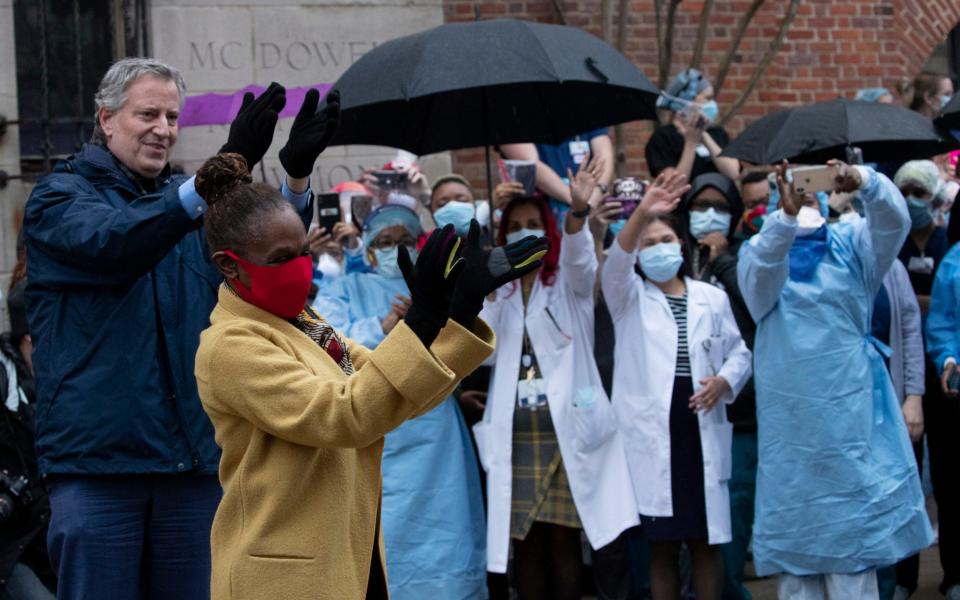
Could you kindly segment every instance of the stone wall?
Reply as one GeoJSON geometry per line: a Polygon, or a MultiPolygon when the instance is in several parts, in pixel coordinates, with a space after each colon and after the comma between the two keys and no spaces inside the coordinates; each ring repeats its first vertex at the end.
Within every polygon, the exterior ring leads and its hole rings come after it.
{"type": "MultiPolygon", "coordinates": [[[[11,271],[16,262],[16,239],[19,229],[23,206],[27,196],[27,187],[20,180],[13,180],[4,188],[0,190],[0,291],[4,297],[0,304],[0,330],[5,330],[8,322],[5,300],[11,271]]],[[[18,113],[15,49],[15,37],[13,29],[13,9],[12,0],[0,0],[0,113],[11,120],[16,120],[18,113]]],[[[18,127],[10,126],[5,134],[0,139],[0,169],[12,174],[20,174],[20,157],[18,127]]]]}
{"type": "MultiPolygon", "coordinates": [[[[442,24],[443,16],[440,0],[316,0],[309,2],[293,2],[289,0],[226,1],[222,0],[153,0],[151,14],[151,42],[154,56],[171,63],[183,70],[189,93],[232,92],[253,83],[264,86],[275,80],[291,87],[334,82],[346,69],[363,55],[384,41],[442,24]]],[[[357,178],[363,167],[379,167],[394,156],[395,151],[378,147],[353,146],[330,148],[318,161],[313,183],[314,189],[321,191],[340,181],[357,178]]],[[[228,126],[183,127],[172,158],[192,173],[225,142],[228,126]]],[[[275,140],[259,174],[276,183],[283,173],[276,155],[287,139],[292,119],[282,119],[278,125],[275,140]]],[[[427,174],[435,176],[450,170],[449,154],[425,157],[422,164],[427,174]]]]}

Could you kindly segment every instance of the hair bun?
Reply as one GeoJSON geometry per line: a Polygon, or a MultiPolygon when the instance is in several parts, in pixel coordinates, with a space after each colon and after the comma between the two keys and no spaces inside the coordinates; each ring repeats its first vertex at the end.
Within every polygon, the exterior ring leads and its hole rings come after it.
{"type": "Polygon", "coordinates": [[[253,180],[245,159],[242,155],[235,153],[222,153],[209,158],[196,173],[195,186],[197,193],[209,203],[214,203],[239,185],[252,183],[253,180]]]}

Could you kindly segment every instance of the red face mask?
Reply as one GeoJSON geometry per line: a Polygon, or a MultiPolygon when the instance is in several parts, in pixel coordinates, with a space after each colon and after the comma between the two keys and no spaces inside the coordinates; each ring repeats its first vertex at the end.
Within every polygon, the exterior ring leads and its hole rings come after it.
{"type": "Polygon", "coordinates": [[[230,280],[231,286],[243,300],[277,316],[287,319],[295,318],[304,308],[310,289],[312,278],[312,260],[310,256],[301,256],[280,264],[271,266],[258,265],[240,258],[230,250],[225,250],[225,254],[233,259],[246,270],[251,280],[251,288],[245,287],[238,279],[230,280]]]}

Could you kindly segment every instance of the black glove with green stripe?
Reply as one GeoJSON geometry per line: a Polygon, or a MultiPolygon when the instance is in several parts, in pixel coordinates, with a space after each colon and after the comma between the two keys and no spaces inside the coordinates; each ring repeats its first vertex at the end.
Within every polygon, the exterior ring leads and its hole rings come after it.
{"type": "Polygon", "coordinates": [[[530,236],[514,243],[490,249],[482,248],[480,227],[477,221],[473,220],[466,238],[461,259],[464,264],[462,272],[456,282],[450,304],[450,317],[472,332],[477,317],[482,309],[484,300],[490,294],[503,285],[539,268],[542,263],[542,259],[549,249],[549,242],[547,238],[530,236]]]}
{"type": "Polygon", "coordinates": [[[461,241],[453,225],[448,225],[441,229],[436,229],[430,236],[419,254],[415,266],[405,247],[400,245],[397,261],[410,292],[411,305],[404,318],[405,323],[410,327],[426,347],[430,346],[446,323],[450,313],[451,299],[458,276],[465,266],[465,262],[458,257],[461,241]]]}

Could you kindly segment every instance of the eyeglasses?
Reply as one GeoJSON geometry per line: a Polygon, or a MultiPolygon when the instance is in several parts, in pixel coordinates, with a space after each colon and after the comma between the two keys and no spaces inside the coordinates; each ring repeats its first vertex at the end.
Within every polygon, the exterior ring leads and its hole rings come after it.
{"type": "Polygon", "coordinates": [[[390,240],[390,239],[378,241],[374,241],[371,245],[374,249],[384,250],[386,251],[391,250],[399,246],[406,246],[408,250],[412,250],[416,248],[416,241],[411,238],[405,238],[400,240],[390,240]]]}

